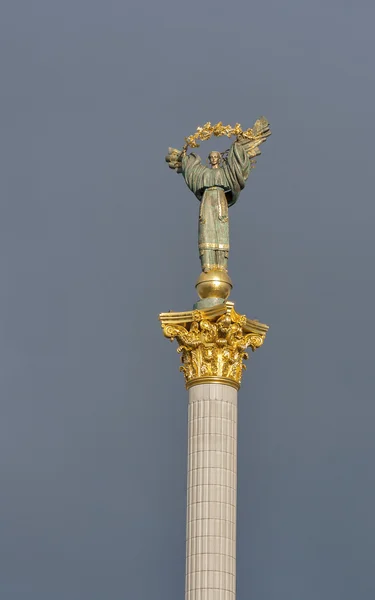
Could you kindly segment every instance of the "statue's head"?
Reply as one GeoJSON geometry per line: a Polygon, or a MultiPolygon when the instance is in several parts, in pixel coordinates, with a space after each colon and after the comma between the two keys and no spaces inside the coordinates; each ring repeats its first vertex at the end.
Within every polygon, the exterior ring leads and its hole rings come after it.
{"type": "Polygon", "coordinates": [[[218,168],[221,162],[221,153],[217,151],[213,151],[209,154],[208,159],[212,168],[218,168]]]}

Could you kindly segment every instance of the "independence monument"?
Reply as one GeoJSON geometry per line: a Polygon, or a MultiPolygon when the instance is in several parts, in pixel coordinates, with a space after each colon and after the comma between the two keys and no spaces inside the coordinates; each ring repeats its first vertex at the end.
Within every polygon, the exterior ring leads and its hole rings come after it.
{"type": "Polygon", "coordinates": [[[232,301],[228,300],[233,285],[228,274],[229,232],[228,208],[236,202],[245,185],[256,158],[260,153],[259,147],[271,133],[267,119],[260,117],[251,129],[243,130],[238,123],[234,127],[207,123],[186,139],[182,150],[170,148],[166,159],[170,168],[181,174],[189,188],[199,200],[198,248],[202,271],[195,285],[199,298],[191,311],[162,313],[159,317],[165,337],[177,341],[188,397],[188,460],[185,600],[236,600],[236,514],[237,492],[237,396],[249,347],[253,351],[263,344],[268,327],[237,312],[232,301]],[[187,149],[199,147],[199,142],[209,139],[213,135],[235,137],[230,149],[224,153],[210,152],[207,166],[202,164],[199,156],[187,149]]]}

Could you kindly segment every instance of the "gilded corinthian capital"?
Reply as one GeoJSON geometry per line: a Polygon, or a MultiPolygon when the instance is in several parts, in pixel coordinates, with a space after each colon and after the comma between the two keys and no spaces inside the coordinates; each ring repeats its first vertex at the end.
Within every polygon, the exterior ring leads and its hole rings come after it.
{"type": "Polygon", "coordinates": [[[177,351],[181,356],[182,365],[180,369],[184,374],[187,388],[200,383],[218,381],[239,388],[241,383],[242,373],[246,367],[243,361],[248,359],[247,349],[254,351],[263,344],[269,326],[236,313],[233,302],[225,302],[220,305],[204,310],[196,310],[179,313],[170,312],[161,314],[160,318],[164,335],[172,341],[176,339],[179,345],[177,351]]]}

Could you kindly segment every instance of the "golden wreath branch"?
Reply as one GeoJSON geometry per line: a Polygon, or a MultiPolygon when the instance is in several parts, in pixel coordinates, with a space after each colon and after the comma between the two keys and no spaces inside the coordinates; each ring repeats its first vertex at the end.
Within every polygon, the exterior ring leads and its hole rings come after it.
{"type": "Polygon", "coordinates": [[[207,122],[204,126],[198,127],[195,133],[185,138],[185,144],[182,150],[186,152],[188,147],[195,148],[199,147],[200,145],[198,141],[207,141],[213,136],[217,137],[226,136],[229,138],[235,136],[238,138],[245,138],[251,140],[255,140],[256,138],[252,129],[250,128],[244,131],[242,129],[240,124],[236,123],[234,127],[230,125],[223,125],[222,121],[212,126],[211,122],[207,122]]]}

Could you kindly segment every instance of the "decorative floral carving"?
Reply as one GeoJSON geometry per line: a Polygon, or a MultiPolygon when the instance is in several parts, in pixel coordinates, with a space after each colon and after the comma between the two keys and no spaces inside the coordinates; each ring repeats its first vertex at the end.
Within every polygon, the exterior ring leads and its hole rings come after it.
{"type": "Polygon", "coordinates": [[[243,329],[247,321],[246,315],[237,314],[233,307],[229,312],[213,320],[209,320],[203,311],[196,310],[192,312],[192,321],[183,325],[162,323],[164,335],[172,341],[176,339],[179,345],[177,352],[181,354],[182,365],[180,369],[184,374],[187,386],[199,378],[214,377],[229,379],[239,386],[241,382],[242,372],[246,367],[242,362],[248,358],[247,347],[254,351],[263,344],[265,333],[245,333],[243,329]]]}

